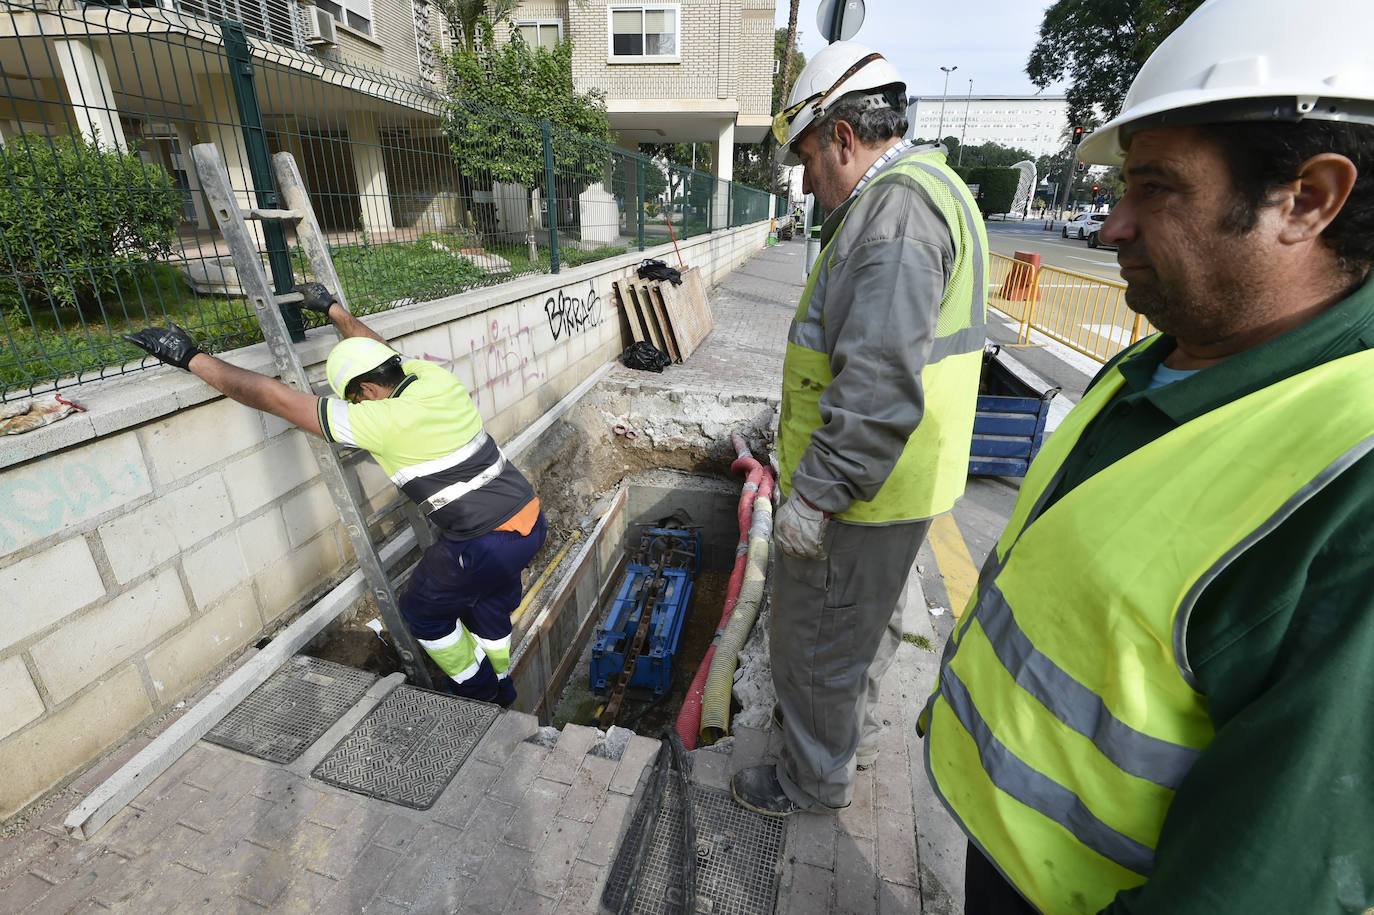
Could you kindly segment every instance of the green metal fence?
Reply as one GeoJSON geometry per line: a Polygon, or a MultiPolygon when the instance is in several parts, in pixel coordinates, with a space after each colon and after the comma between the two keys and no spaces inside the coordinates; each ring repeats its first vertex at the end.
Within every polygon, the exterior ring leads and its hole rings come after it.
{"type": "MultiPolygon", "coordinates": [[[[350,305],[360,315],[585,262],[780,215],[786,203],[769,194],[501,112],[504,129],[491,140],[542,157],[544,166],[529,185],[504,183],[455,157],[452,138],[492,113],[449,106],[438,90],[435,49],[421,49],[414,79],[343,63],[318,45],[307,21],[323,7],[296,6],[295,0],[165,0],[146,9],[46,1],[29,6],[11,3],[0,17],[0,340],[0,401],[137,369],[147,361],[119,336],[129,329],[171,321],[188,328],[209,351],[223,351],[262,339],[200,189],[189,152],[195,142],[218,144],[243,205],[277,206],[268,157],[281,149],[295,154],[350,305]],[[206,19],[229,12],[240,21],[206,19]]],[[[263,227],[261,251],[279,292],[309,276],[290,228],[263,227]]],[[[374,24],[349,16],[354,32],[374,24]]]]}

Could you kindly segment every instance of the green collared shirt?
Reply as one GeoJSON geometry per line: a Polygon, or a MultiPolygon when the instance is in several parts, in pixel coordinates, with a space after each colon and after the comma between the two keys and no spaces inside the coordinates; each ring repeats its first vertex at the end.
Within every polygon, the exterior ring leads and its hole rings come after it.
{"type": "MultiPolygon", "coordinates": [[[[1187,637],[1188,654],[1218,733],[1177,793],[1158,845],[1155,874],[1143,887],[1120,894],[1108,912],[1125,913],[1362,913],[1374,906],[1374,455],[1360,460],[1246,552],[1206,587],[1191,617],[1187,637]]],[[[1327,361],[1374,347],[1374,284],[1372,279],[1348,298],[1280,337],[1156,390],[1147,389],[1155,368],[1176,346],[1167,335],[1119,364],[1126,385],[1083,435],[1067,460],[1054,500],[1122,457],[1211,409],[1327,361]]]]}

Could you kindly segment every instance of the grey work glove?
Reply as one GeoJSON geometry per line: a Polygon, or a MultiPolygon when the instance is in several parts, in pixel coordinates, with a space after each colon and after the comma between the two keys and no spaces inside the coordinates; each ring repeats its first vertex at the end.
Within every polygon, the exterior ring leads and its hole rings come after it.
{"type": "Polygon", "coordinates": [[[169,327],[151,327],[129,334],[122,335],[124,339],[165,363],[187,371],[189,362],[196,354],[201,352],[188,333],[176,324],[170,324],[169,327]]]}
{"type": "Polygon", "coordinates": [[[774,538],[779,548],[785,553],[795,557],[823,561],[827,555],[823,540],[829,516],[824,512],[808,504],[800,495],[795,494],[783,504],[777,515],[774,526],[774,538]]]}
{"type": "Polygon", "coordinates": [[[318,282],[297,284],[292,287],[292,291],[302,294],[303,300],[298,304],[300,308],[322,314],[327,316],[331,305],[337,301],[337,297],[323,284],[318,282]]]}

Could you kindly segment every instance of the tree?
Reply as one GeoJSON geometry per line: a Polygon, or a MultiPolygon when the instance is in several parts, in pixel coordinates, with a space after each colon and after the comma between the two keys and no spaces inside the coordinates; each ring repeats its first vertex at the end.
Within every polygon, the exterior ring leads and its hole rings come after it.
{"type": "Polygon", "coordinates": [[[780,63],[774,78],[773,93],[773,112],[781,111],[785,107],[790,91],[806,64],[805,56],[798,47],[799,34],[796,28],[799,0],[791,0],[788,28],[775,30],[775,59],[780,63]]]}
{"type": "Polygon", "coordinates": [[[1069,83],[1067,94],[1069,122],[1077,125],[1097,109],[1108,119],[1118,114],[1130,84],[1150,54],[1203,0],[1057,0],[1044,14],[1037,43],[1033,49],[1025,69],[1032,82],[1043,89],[1067,76],[1069,83]]]}
{"type": "Polygon", "coordinates": [[[772,191],[775,178],[776,170],[770,144],[766,141],[755,144],[737,144],[733,151],[733,181],[750,187],[772,191]]]}
{"type": "MultiPolygon", "coordinates": [[[[981,166],[1003,168],[1010,167],[1022,161],[1033,160],[1033,156],[1029,151],[1019,148],[1002,146],[992,140],[975,146],[967,145],[962,147],[962,159],[960,143],[956,137],[951,136],[945,138],[943,142],[947,150],[947,161],[951,166],[958,164],[965,168],[972,168],[981,166]]],[[[913,142],[919,145],[935,141],[917,137],[913,142]]]]}
{"type": "Polygon", "coordinates": [[[692,168],[697,172],[710,172],[712,167],[712,150],[709,143],[640,143],[640,152],[650,157],[656,165],[661,166],[666,174],[666,188],[671,202],[681,204],[683,192],[691,187],[703,183],[699,178],[691,180],[692,168]]]}
{"type": "Polygon", "coordinates": [[[491,180],[533,187],[542,182],[544,175],[543,141],[540,120],[549,120],[557,131],[553,142],[554,162],[560,185],[576,187],[574,194],[603,179],[610,157],[610,134],[603,91],[576,92],[571,76],[572,44],[567,41],[532,50],[514,29],[508,44],[497,48],[491,21],[481,19],[472,51],[459,47],[443,58],[447,87],[446,126],[459,167],[465,174],[490,176],[491,180]]]}
{"type": "Polygon", "coordinates": [[[496,25],[509,18],[511,12],[520,4],[518,0],[479,0],[437,0],[440,13],[448,24],[451,32],[464,50],[471,54],[475,49],[475,44],[483,18],[496,25]],[[490,14],[486,11],[489,4],[492,8],[490,14]]]}

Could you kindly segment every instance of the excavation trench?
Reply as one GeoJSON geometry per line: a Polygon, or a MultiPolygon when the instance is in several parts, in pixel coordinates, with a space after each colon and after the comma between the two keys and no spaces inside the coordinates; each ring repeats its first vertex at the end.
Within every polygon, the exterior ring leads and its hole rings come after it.
{"type": "MultiPolygon", "coordinates": [[[[687,395],[646,385],[616,383],[613,376],[586,394],[516,459],[536,487],[549,523],[549,540],[526,572],[525,599],[516,614],[511,667],[519,694],[516,708],[536,715],[542,724],[561,727],[568,723],[595,725],[608,693],[590,689],[591,646],[607,616],[645,525],[687,525],[700,536],[701,557],[672,668],[671,687],[657,695],[643,687],[627,689],[615,724],[656,737],[673,724],[698,667],[716,633],[739,540],[737,510],[744,479],[729,472],[736,455],[731,433],[742,434],[757,457],[767,462],[776,420],[776,403],[765,398],[687,395]]],[[[369,597],[321,631],[302,653],[383,674],[401,669],[369,597]]],[[[771,688],[760,634],[741,653],[735,693],[746,698],[740,723],[761,723],[771,705],[771,688]]]]}

